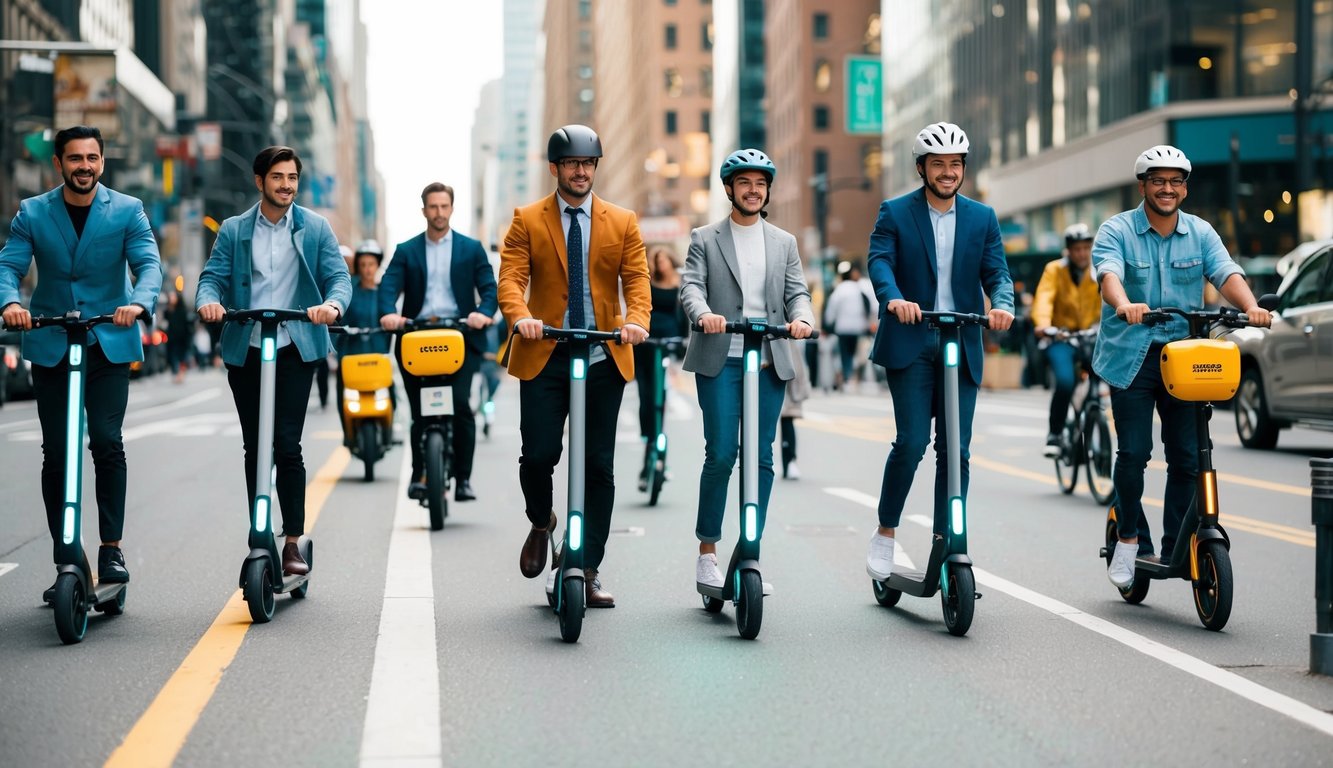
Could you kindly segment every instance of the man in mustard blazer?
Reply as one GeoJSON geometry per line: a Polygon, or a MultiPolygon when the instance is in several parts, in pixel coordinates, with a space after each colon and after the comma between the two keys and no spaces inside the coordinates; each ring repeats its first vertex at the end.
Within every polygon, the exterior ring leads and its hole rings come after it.
{"type": "MultiPolygon", "coordinates": [[[[515,336],[509,346],[508,371],[520,380],[520,429],[522,444],[519,475],[531,528],[520,555],[520,570],[526,578],[536,578],[545,569],[556,518],[553,508],[552,475],[562,453],[562,437],[569,407],[568,348],[542,338],[542,326],[620,331],[623,344],[637,344],[647,338],[651,301],[645,252],[634,213],[601,200],[592,194],[593,177],[603,150],[598,135],[585,125],[568,125],[554,132],[548,142],[549,171],[557,181],[557,192],[516,211],[502,248],[498,296],[501,309],[515,336]],[[622,315],[620,300],[621,290],[627,307],[622,315]]],[[[605,550],[614,499],[613,465],[616,427],[624,386],[634,375],[631,349],[614,344],[593,348],[587,377],[586,508],[585,581],[588,607],[614,607],[614,597],[603,589],[597,575],[605,550]]]]}

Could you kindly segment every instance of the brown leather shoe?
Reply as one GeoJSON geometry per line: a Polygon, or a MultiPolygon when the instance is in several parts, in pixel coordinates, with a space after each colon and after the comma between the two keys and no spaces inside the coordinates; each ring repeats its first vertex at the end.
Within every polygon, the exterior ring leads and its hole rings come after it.
{"type": "Polygon", "coordinates": [[[283,573],[286,575],[301,575],[308,574],[310,570],[309,566],[303,558],[299,550],[299,545],[295,542],[290,542],[284,545],[282,556],[283,573]]]}
{"type": "Polygon", "coordinates": [[[551,533],[555,528],[557,520],[553,512],[546,530],[533,526],[527,536],[520,555],[520,570],[523,576],[530,579],[542,575],[546,565],[551,533]]]}
{"type": "Polygon", "coordinates": [[[603,589],[596,570],[585,569],[586,605],[590,608],[615,608],[614,596],[603,589]]]}

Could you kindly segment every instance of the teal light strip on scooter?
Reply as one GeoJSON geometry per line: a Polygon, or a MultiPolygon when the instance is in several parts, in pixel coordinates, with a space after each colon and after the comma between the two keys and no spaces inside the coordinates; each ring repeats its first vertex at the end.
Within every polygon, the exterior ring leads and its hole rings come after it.
{"type": "Polygon", "coordinates": [[[656,443],[656,450],[660,453],[665,453],[667,446],[667,437],[665,433],[661,433],[657,436],[656,443]]]}
{"type": "Polygon", "coordinates": [[[759,352],[756,350],[751,350],[745,353],[745,372],[757,372],[759,369],[759,352]]]}
{"type": "Polygon", "coordinates": [[[255,530],[260,533],[266,533],[269,527],[270,505],[270,499],[266,496],[258,496],[255,502],[255,530]]]}
{"type": "Polygon", "coordinates": [[[952,533],[956,536],[962,536],[965,531],[965,516],[963,499],[959,497],[954,497],[950,499],[950,507],[951,525],[952,533]]]}
{"type": "Polygon", "coordinates": [[[571,374],[572,378],[580,380],[586,378],[586,361],[576,358],[571,361],[571,374]]]}
{"type": "Polygon", "coordinates": [[[758,540],[757,523],[757,505],[753,504],[747,504],[744,508],[744,533],[745,537],[748,542],[754,542],[758,540]]]}
{"type": "Polygon", "coordinates": [[[265,336],[262,340],[262,344],[261,357],[263,361],[271,361],[275,360],[276,354],[276,338],[265,336]]]}
{"type": "Polygon", "coordinates": [[[957,341],[946,342],[944,353],[944,364],[949,367],[957,367],[959,362],[959,349],[957,341]]]}
{"type": "Polygon", "coordinates": [[[577,551],[581,550],[583,532],[582,513],[572,513],[569,518],[569,545],[572,551],[577,551]]]}
{"type": "Polygon", "coordinates": [[[62,518],[62,542],[67,545],[73,543],[76,538],[75,522],[78,515],[79,491],[82,474],[81,462],[82,458],[84,425],[82,396],[83,392],[82,369],[83,346],[79,344],[70,345],[68,355],[70,369],[66,424],[65,497],[62,518]]]}

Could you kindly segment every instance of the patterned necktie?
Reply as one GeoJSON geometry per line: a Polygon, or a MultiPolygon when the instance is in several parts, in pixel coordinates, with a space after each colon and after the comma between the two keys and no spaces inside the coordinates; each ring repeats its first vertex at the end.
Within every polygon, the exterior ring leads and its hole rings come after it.
{"type": "Polygon", "coordinates": [[[580,208],[570,206],[565,209],[571,218],[567,244],[569,286],[568,295],[568,306],[569,328],[582,329],[587,328],[583,299],[584,290],[582,233],[578,215],[580,208]]]}

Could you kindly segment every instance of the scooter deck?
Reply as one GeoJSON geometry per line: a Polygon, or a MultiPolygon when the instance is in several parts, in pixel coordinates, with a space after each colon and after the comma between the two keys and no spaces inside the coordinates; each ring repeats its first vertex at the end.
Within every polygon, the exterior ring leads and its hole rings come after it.
{"type": "MultiPolygon", "coordinates": [[[[1173,562],[1167,563],[1156,560],[1149,560],[1138,556],[1135,560],[1135,566],[1136,578],[1142,575],[1154,580],[1183,579],[1190,579],[1188,556],[1179,565],[1173,562]]],[[[1108,548],[1102,547],[1100,551],[1100,557],[1104,559],[1110,555],[1108,548]]]]}
{"type": "Polygon", "coordinates": [[[310,574],[304,574],[300,575],[284,575],[281,584],[274,589],[275,593],[280,594],[287,593],[308,583],[310,579],[310,574]]]}
{"type": "Polygon", "coordinates": [[[912,570],[892,573],[886,586],[899,591],[905,594],[917,597],[931,597],[939,590],[938,567],[934,570],[935,578],[929,580],[927,572],[912,570]]]}

